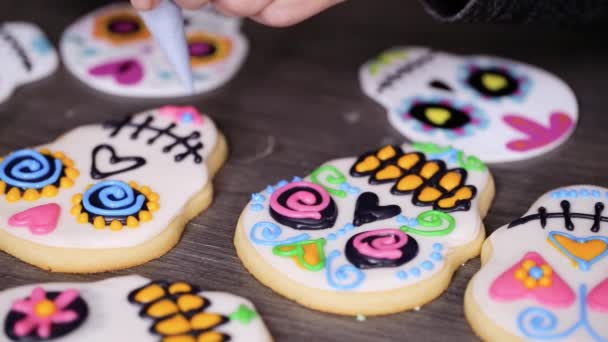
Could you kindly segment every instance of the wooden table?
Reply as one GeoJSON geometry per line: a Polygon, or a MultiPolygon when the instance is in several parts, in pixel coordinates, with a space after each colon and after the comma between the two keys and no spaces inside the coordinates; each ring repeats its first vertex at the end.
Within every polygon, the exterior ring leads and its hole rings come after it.
{"type": "MultiPolygon", "coordinates": [[[[231,242],[237,218],[252,193],[275,181],[297,175],[303,176],[325,160],[357,154],[382,144],[401,142],[402,138],[387,122],[384,110],[360,92],[357,71],[360,64],[383,49],[395,45],[428,45],[457,52],[497,54],[540,65],[564,78],[578,94],[581,116],[578,128],[567,144],[544,156],[529,161],[492,166],[497,183],[497,197],[485,223],[490,232],[522,214],[539,195],[555,187],[575,183],[608,184],[607,162],[603,160],[608,140],[608,117],[605,106],[608,51],[599,33],[558,31],[549,29],[500,27],[488,25],[443,25],[434,21],[413,1],[384,0],[380,1],[352,1],[296,27],[274,30],[247,21],[244,28],[251,41],[251,53],[243,69],[233,81],[216,92],[193,98],[170,101],[174,103],[192,103],[212,115],[230,140],[231,158],[215,180],[216,198],[210,209],[191,222],[178,246],[162,258],[139,267],[110,274],[78,275],[51,274],[29,266],[0,252],[0,289],[35,282],[64,281],[92,281],[118,275],[136,273],[153,278],[185,279],[211,290],[221,289],[251,298],[263,315],[277,341],[307,341],[311,336],[316,341],[378,341],[382,340],[469,341],[475,338],[463,315],[463,295],[467,282],[479,267],[478,259],[469,262],[457,272],[446,293],[420,310],[358,322],[355,318],[339,317],[311,311],[284,299],[259,283],[241,266],[231,242]]],[[[83,124],[96,122],[161,105],[167,101],[124,99],[106,96],[91,90],[62,69],[45,80],[22,88],[0,107],[0,155],[16,149],[49,141],[66,130],[83,124]]],[[[63,29],[77,17],[107,2],[99,0],[78,1],[4,0],[0,2],[0,20],[25,20],[39,23],[56,44],[63,29]]]]}

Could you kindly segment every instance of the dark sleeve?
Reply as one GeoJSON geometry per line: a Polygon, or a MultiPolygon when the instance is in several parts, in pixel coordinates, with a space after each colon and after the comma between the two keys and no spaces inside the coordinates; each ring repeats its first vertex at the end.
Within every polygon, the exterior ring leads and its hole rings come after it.
{"type": "Polygon", "coordinates": [[[550,25],[595,25],[608,20],[608,0],[420,0],[427,11],[434,17],[445,22],[499,22],[545,24],[550,25]]]}

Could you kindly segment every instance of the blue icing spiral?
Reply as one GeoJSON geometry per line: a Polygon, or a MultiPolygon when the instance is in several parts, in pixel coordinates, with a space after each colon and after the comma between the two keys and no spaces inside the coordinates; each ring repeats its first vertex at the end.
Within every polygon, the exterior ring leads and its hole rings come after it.
{"type": "Polygon", "coordinates": [[[129,184],[121,181],[107,180],[96,184],[86,191],[83,195],[82,203],[85,210],[91,214],[107,217],[123,217],[137,214],[142,208],[146,199],[143,194],[136,194],[129,184]]]}
{"type": "Polygon", "coordinates": [[[63,167],[61,161],[52,157],[43,155],[37,151],[24,149],[16,151],[5,158],[0,165],[0,179],[8,185],[25,189],[40,189],[48,185],[54,184],[58,181],[62,174],[63,167]]]}

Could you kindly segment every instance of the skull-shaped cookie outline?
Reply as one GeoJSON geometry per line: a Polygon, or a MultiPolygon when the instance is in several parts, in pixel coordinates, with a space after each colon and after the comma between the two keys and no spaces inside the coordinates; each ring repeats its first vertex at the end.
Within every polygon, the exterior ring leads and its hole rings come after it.
{"type": "MultiPolygon", "coordinates": [[[[61,55],[67,68],[81,81],[97,90],[118,96],[155,98],[191,95],[184,87],[160,48],[155,42],[136,11],[127,4],[113,4],[98,9],[80,19],[67,28],[62,37],[60,44],[61,55]]],[[[249,46],[247,40],[240,30],[240,19],[227,17],[210,7],[199,10],[184,10],[185,31],[187,35],[194,77],[194,93],[201,93],[210,91],[224,84],[237,73],[247,54],[249,46]]]]}
{"type": "Polygon", "coordinates": [[[420,47],[397,47],[384,52],[360,68],[360,79],[364,92],[387,109],[389,120],[395,129],[412,141],[431,141],[444,145],[451,145],[474,154],[486,162],[498,162],[515,161],[535,157],[556,147],[565,141],[573,132],[578,118],[578,104],[572,91],[562,80],[539,68],[523,63],[498,57],[479,55],[462,56],[420,47]]]}
{"type": "Polygon", "coordinates": [[[571,341],[589,340],[602,341],[608,337],[608,328],[605,323],[608,311],[608,230],[606,225],[608,218],[604,209],[608,195],[608,188],[591,185],[573,185],[552,190],[542,195],[522,217],[496,230],[485,242],[482,252],[482,267],[469,283],[465,303],[465,311],[476,332],[484,338],[499,338],[531,340],[539,339],[571,341]]]}
{"type": "Polygon", "coordinates": [[[0,56],[3,66],[0,70],[0,103],[7,99],[18,86],[39,80],[51,74],[57,67],[59,62],[57,54],[45,35],[40,28],[32,24],[24,22],[7,22],[5,23],[0,23],[0,56]]]}

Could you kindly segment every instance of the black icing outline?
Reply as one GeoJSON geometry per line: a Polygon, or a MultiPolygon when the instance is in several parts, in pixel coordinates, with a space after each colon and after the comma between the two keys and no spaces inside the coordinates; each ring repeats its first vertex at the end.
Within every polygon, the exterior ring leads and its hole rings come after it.
{"type": "Polygon", "coordinates": [[[113,146],[106,144],[99,144],[92,151],[92,160],[90,174],[92,178],[97,180],[107,178],[118,174],[123,173],[137,169],[145,165],[146,163],[146,159],[139,156],[118,156],[113,146]],[[111,165],[114,165],[126,162],[132,162],[131,166],[116,169],[108,172],[101,171],[97,166],[97,155],[101,150],[106,150],[110,152],[111,155],[109,161],[111,165]]]}

